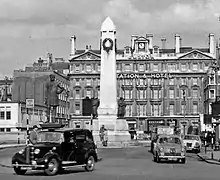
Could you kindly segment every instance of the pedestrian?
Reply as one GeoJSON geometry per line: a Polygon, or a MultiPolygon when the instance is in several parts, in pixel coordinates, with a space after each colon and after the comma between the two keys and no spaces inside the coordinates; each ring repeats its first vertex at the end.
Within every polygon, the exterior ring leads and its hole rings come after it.
{"type": "Polygon", "coordinates": [[[34,145],[35,144],[37,143],[37,137],[38,139],[37,135],[38,137],[38,131],[37,133],[38,129],[37,125],[35,125],[34,124],[33,129],[30,133],[29,139],[30,143],[34,145]]]}
{"type": "Polygon", "coordinates": [[[99,132],[100,140],[102,142],[103,146],[107,146],[108,135],[107,134],[107,130],[104,125],[102,125],[99,132]]]}

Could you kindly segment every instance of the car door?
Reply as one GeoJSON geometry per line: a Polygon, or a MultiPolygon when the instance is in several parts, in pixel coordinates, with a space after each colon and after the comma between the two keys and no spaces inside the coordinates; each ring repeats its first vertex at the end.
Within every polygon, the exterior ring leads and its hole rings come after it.
{"type": "Polygon", "coordinates": [[[76,145],[75,154],[77,162],[84,163],[85,161],[85,152],[86,154],[88,147],[87,149],[86,140],[86,135],[85,131],[80,131],[76,133],[75,134],[75,139],[76,145]]]}

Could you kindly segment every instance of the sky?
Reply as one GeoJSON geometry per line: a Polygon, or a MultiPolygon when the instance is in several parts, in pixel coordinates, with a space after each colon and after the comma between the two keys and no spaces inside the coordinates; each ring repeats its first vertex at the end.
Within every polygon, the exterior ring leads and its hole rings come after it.
{"type": "Polygon", "coordinates": [[[208,37],[209,33],[214,33],[216,41],[220,38],[220,23],[219,19],[220,11],[220,0],[0,0],[0,79],[4,78],[5,75],[12,76],[15,69],[23,69],[27,64],[31,64],[40,57],[46,57],[47,52],[53,53],[53,57],[64,58],[67,62],[70,54],[70,36],[76,35],[76,49],[85,49],[85,45],[91,45],[93,49],[99,49],[100,33],[101,24],[108,15],[112,19],[116,27],[117,43],[118,48],[123,48],[131,43],[131,35],[146,36],[147,33],[153,34],[153,45],[157,45],[161,46],[161,38],[165,37],[167,40],[166,48],[174,48],[174,36],[177,32],[181,37],[183,46],[200,47],[208,47],[208,37]]]}

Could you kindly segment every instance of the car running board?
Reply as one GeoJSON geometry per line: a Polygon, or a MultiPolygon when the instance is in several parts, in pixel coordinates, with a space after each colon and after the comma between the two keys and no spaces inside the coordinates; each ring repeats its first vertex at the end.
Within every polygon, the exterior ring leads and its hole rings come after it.
{"type": "Polygon", "coordinates": [[[87,165],[85,164],[78,165],[74,164],[76,165],[73,164],[72,165],[64,166],[61,168],[66,169],[76,167],[85,167],[87,165]]]}

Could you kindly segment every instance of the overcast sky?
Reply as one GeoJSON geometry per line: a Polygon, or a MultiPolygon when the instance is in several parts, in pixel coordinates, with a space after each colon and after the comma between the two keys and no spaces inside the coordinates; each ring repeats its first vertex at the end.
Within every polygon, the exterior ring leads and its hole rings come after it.
{"type": "Polygon", "coordinates": [[[130,44],[130,38],[132,34],[145,36],[148,32],[154,35],[152,44],[161,46],[160,38],[167,37],[167,47],[174,48],[174,34],[177,33],[182,37],[183,46],[202,47],[208,47],[208,37],[209,33],[214,33],[216,40],[220,37],[220,24],[219,20],[220,6],[220,0],[0,0],[0,77],[4,77],[4,75],[12,75],[14,69],[23,69],[26,64],[30,64],[37,60],[39,56],[46,57],[46,52],[51,52],[54,57],[62,57],[67,60],[70,53],[70,37],[75,33],[77,42],[76,49],[84,49],[87,44],[92,45],[93,50],[99,48],[100,29],[101,24],[108,15],[116,25],[118,46],[120,48],[130,44]]]}

